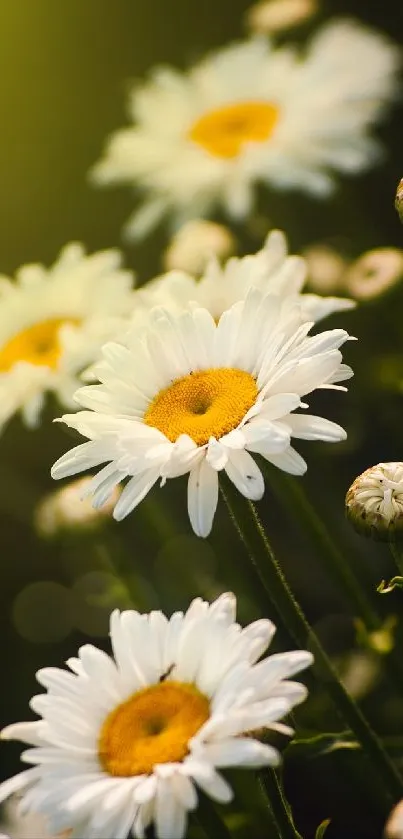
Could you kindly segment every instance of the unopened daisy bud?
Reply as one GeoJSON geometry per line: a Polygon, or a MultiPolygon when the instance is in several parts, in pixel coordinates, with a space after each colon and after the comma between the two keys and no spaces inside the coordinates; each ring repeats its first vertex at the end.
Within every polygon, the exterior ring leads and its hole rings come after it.
{"type": "Polygon", "coordinates": [[[323,295],[337,293],[344,290],[344,275],[348,265],[347,261],[338,252],[327,246],[323,245],[314,245],[303,251],[303,256],[307,262],[308,270],[307,288],[316,293],[323,295]]]}
{"type": "Polygon", "coordinates": [[[366,253],[353,263],[347,271],[345,277],[345,284],[346,292],[357,300],[365,301],[379,297],[403,279],[403,250],[392,248],[379,248],[366,253]]]}
{"type": "Polygon", "coordinates": [[[52,537],[62,530],[76,528],[88,529],[98,526],[106,519],[111,517],[113,509],[119,498],[120,494],[120,488],[116,486],[103,506],[98,509],[93,507],[90,498],[85,494],[92,480],[89,476],[76,480],[48,495],[41,501],[36,510],[34,516],[35,525],[39,534],[46,537],[52,537]]]}
{"type": "Polygon", "coordinates": [[[190,221],[181,227],[173,238],[164,255],[164,265],[167,270],[177,269],[186,271],[192,274],[198,274],[202,273],[209,259],[212,255],[221,260],[226,258],[235,252],[236,246],[235,240],[231,232],[223,225],[200,219],[190,221]]]}
{"type": "Polygon", "coordinates": [[[403,224],[403,179],[401,179],[398,186],[396,193],[395,203],[395,207],[399,215],[401,221],[403,224]]]}
{"type": "Polygon", "coordinates": [[[247,13],[246,22],[250,30],[255,33],[276,33],[300,25],[310,18],[318,10],[317,0],[262,0],[251,7],[247,13]]]}
{"type": "Polygon", "coordinates": [[[385,836],[388,839],[403,839],[403,800],[401,800],[396,806],[392,812],[386,825],[385,830],[385,836]]]}
{"type": "Polygon", "coordinates": [[[368,469],[355,479],[346,496],[346,515],[356,530],[362,534],[378,540],[392,541],[403,536],[403,462],[391,462],[387,463],[380,463],[368,469]]]}

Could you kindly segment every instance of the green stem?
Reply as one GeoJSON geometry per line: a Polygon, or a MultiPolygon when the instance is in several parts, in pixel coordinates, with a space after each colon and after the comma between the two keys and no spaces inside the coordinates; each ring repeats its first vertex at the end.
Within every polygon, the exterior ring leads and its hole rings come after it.
{"type": "Polygon", "coordinates": [[[396,543],[391,541],[389,544],[390,550],[393,557],[399,573],[403,578],[403,558],[400,547],[396,543]]]}
{"type": "Polygon", "coordinates": [[[298,481],[278,470],[266,469],[265,476],[270,483],[272,490],[286,507],[292,511],[293,518],[297,519],[316,547],[320,557],[333,577],[344,590],[356,612],[369,630],[375,630],[380,628],[380,620],[377,613],[356,577],[344,555],[335,544],[333,539],[322,520],[308,499],[302,487],[298,481]]]}
{"type": "Polygon", "coordinates": [[[309,624],[300,606],[289,587],[281,568],[274,555],[254,505],[243,498],[227,479],[221,489],[239,536],[245,545],[255,568],[271,602],[282,616],[283,621],[300,649],[309,648],[315,656],[315,668],[341,716],[349,727],[366,754],[378,776],[378,785],[374,786],[374,791],[382,789],[385,797],[394,799],[403,797],[403,781],[384,749],[381,742],[356,704],[346,691],[318,637],[309,624]]]}
{"type": "Polygon", "coordinates": [[[204,794],[199,791],[198,793],[199,801],[197,810],[195,815],[204,832],[209,839],[231,839],[231,834],[227,826],[217,811],[209,798],[204,794]]]}
{"type": "Polygon", "coordinates": [[[302,839],[294,824],[291,809],[286,799],[281,785],[275,771],[271,769],[262,770],[258,773],[260,785],[264,792],[277,830],[279,839],[302,839]]]}
{"type": "MultiPolygon", "coordinates": [[[[270,469],[265,469],[265,476],[270,483],[272,490],[287,508],[292,510],[293,517],[299,520],[302,529],[309,534],[312,543],[316,546],[318,555],[328,571],[346,594],[353,609],[362,622],[367,631],[374,632],[382,629],[383,623],[361,584],[355,575],[348,560],[337,546],[322,520],[307,497],[302,487],[298,481],[276,469],[275,473],[270,469]]],[[[385,668],[388,672],[389,678],[401,692],[403,688],[403,665],[400,657],[392,650],[384,659],[385,668]]],[[[403,561],[400,556],[400,568],[403,569],[403,561]]]]}

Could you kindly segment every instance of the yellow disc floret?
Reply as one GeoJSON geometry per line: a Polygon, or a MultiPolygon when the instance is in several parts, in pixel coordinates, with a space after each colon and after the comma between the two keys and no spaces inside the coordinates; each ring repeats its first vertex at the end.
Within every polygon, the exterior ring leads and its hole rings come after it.
{"type": "Polygon", "coordinates": [[[192,126],[189,132],[189,138],[215,157],[230,159],[239,156],[245,144],[264,142],[269,139],[273,132],[279,116],[278,108],[271,103],[262,101],[249,101],[235,103],[210,111],[199,118],[192,126]]]}
{"type": "Polygon", "coordinates": [[[105,771],[114,776],[125,777],[151,773],[155,764],[183,761],[189,750],[188,743],[210,716],[210,701],[192,684],[170,681],[165,681],[138,691],[112,711],[103,723],[99,740],[98,749],[100,761],[105,771]]]}
{"type": "Polygon", "coordinates": [[[61,354],[61,346],[59,336],[60,328],[65,324],[75,324],[77,319],[69,318],[53,318],[35,324],[17,333],[0,349],[0,372],[7,372],[17,363],[23,361],[38,366],[45,366],[53,369],[57,368],[61,354]]]}
{"type": "Polygon", "coordinates": [[[158,393],[149,407],[144,417],[145,423],[159,430],[173,443],[183,434],[190,436],[197,445],[205,445],[211,437],[218,439],[237,427],[255,402],[258,394],[255,378],[248,372],[233,368],[214,368],[192,373],[176,380],[166,388],[158,393]]]}

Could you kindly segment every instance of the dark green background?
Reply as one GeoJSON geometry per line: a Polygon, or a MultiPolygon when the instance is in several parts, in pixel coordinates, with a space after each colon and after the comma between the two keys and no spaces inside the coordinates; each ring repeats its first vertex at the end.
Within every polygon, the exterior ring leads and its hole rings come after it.
{"type": "MultiPolygon", "coordinates": [[[[72,239],[84,242],[90,250],[119,245],[122,225],[134,206],[129,190],[96,191],[87,184],[87,172],[99,156],[107,134],[125,123],[125,98],[129,80],[143,77],[150,66],[164,61],[183,67],[209,50],[243,35],[242,17],[249,4],[244,0],[63,0],[3,0],[0,7],[0,272],[10,274],[25,261],[52,262],[63,245],[72,239]]],[[[38,539],[31,525],[32,509],[45,491],[51,490],[50,464],[72,442],[64,430],[50,424],[58,409],[50,405],[39,432],[26,431],[18,419],[11,423],[0,441],[0,613],[2,617],[0,706],[2,723],[26,717],[28,699],[35,691],[34,671],[40,666],[60,663],[88,638],[84,627],[97,626],[103,644],[105,615],[86,622],[86,606],[75,604],[77,628],[58,643],[35,643],[16,631],[15,598],[31,582],[55,580],[70,588],[83,572],[97,569],[103,541],[67,539],[51,545],[38,539]]],[[[392,569],[385,549],[370,545],[352,534],[343,519],[343,498],[350,481],[374,461],[402,459],[402,397],[398,387],[386,388],[375,373],[391,355],[398,374],[403,377],[400,336],[403,310],[403,294],[398,290],[390,300],[345,317],[346,327],[360,338],[360,344],[346,351],[357,372],[349,394],[317,400],[316,407],[348,428],[349,441],[334,448],[309,444],[298,447],[308,455],[310,469],[304,484],[318,509],[328,520],[369,588],[392,569]]],[[[263,606],[257,589],[253,592],[243,580],[242,565],[224,511],[219,512],[212,538],[204,544],[192,536],[186,519],[184,482],[178,481],[155,493],[122,525],[110,529],[108,540],[124,539],[133,569],[139,606],[183,607],[196,592],[211,596],[229,586],[240,596],[241,618],[249,621],[263,606]],[[162,500],[164,517],[155,505],[162,500]]],[[[384,245],[402,246],[403,232],[392,205],[396,184],[403,173],[403,125],[401,108],[397,107],[380,131],[389,152],[384,164],[369,175],[343,183],[331,203],[316,203],[302,196],[272,196],[265,209],[275,225],[288,231],[294,250],[318,240],[334,242],[353,257],[369,247],[384,245]]],[[[268,492],[261,506],[281,558],[312,619],[333,651],[354,643],[351,617],[340,594],[318,569],[314,552],[293,524],[292,509],[282,513],[268,492]]],[[[304,837],[310,837],[321,818],[334,817],[328,839],[373,838],[380,836],[381,825],[364,818],[364,799],[350,801],[342,761],[288,767],[287,781],[304,837]]],[[[401,0],[335,0],[324,5],[322,17],[348,13],[374,24],[402,42],[403,14],[401,0]]],[[[366,709],[384,734],[403,734],[402,701],[380,689],[366,709]]],[[[160,269],[159,255],[165,242],[164,231],[157,231],[144,245],[126,251],[126,261],[144,281],[160,269]]],[[[3,745],[0,754],[2,776],[16,770],[18,749],[3,745]]],[[[63,604],[49,599],[41,608],[44,625],[64,608],[63,604]]],[[[328,707],[322,717],[330,729],[338,724],[328,707]]],[[[402,611],[399,596],[380,606],[402,611]]],[[[307,710],[302,722],[307,727],[313,726],[315,713],[307,710]]],[[[114,544],[118,565],[126,560],[114,544]]]]}

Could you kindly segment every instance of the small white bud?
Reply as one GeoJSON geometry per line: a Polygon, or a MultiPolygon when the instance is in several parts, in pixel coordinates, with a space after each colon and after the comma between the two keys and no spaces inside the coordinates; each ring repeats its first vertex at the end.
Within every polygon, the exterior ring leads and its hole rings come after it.
{"type": "Polygon", "coordinates": [[[210,257],[215,255],[219,260],[224,260],[233,254],[237,248],[233,234],[224,226],[207,220],[197,219],[190,221],[181,227],[173,238],[164,255],[164,266],[166,270],[182,270],[197,275],[202,273],[210,257]]]}
{"type": "Polygon", "coordinates": [[[370,300],[380,296],[401,281],[403,276],[403,250],[392,248],[380,248],[366,252],[348,268],[345,277],[346,292],[354,298],[360,301],[370,300]]]}
{"type": "Polygon", "coordinates": [[[326,295],[344,292],[344,275],[348,265],[347,261],[338,252],[327,246],[323,245],[314,245],[304,250],[302,254],[306,261],[308,266],[308,271],[307,288],[311,291],[318,294],[326,295]]]}
{"type": "Polygon", "coordinates": [[[247,13],[246,19],[246,23],[249,29],[255,33],[277,33],[302,24],[317,12],[318,7],[317,0],[262,0],[251,7],[247,13]]]}
{"type": "Polygon", "coordinates": [[[385,830],[385,836],[389,839],[403,839],[403,800],[401,800],[396,806],[392,812],[386,825],[385,830]]]}
{"type": "Polygon", "coordinates": [[[387,463],[380,463],[368,469],[355,479],[348,491],[346,497],[346,515],[356,530],[362,534],[378,540],[393,541],[399,538],[403,538],[403,462],[391,462],[387,463]]]}

